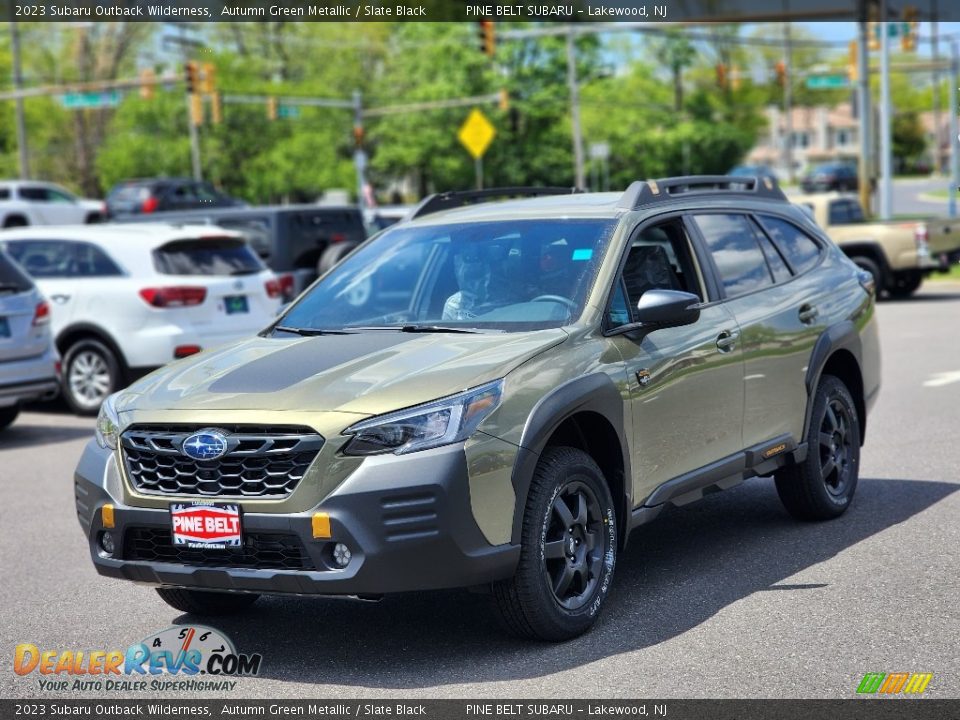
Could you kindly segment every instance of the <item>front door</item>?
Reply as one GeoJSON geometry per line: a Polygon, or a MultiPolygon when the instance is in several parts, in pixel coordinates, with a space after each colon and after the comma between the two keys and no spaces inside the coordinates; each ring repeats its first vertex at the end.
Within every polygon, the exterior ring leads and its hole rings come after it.
{"type": "MultiPolygon", "coordinates": [[[[731,313],[721,304],[705,304],[697,322],[686,326],[656,330],[642,337],[623,335],[613,337],[627,365],[634,429],[633,464],[634,497],[638,506],[662,483],[736,453],[742,449],[743,391],[743,366],[738,327],[731,313]]],[[[642,294],[652,288],[683,290],[707,299],[702,275],[682,220],[678,217],[642,227],[634,236],[609,309],[608,328],[631,322],[634,310],[642,294]]]]}

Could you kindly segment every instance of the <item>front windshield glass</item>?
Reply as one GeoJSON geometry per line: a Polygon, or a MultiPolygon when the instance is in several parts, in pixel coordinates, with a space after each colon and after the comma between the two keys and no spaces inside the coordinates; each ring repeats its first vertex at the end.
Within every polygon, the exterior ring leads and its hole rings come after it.
{"type": "Polygon", "coordinates": [[[608,219],[540,219],[425,226],[397,226],[367,243],[303,296],[278,323],[281,327],[318,330],[369,327],[437,326],[465,329],[515,331],[563,326],[580,314],[616,221],[608,219]]]}

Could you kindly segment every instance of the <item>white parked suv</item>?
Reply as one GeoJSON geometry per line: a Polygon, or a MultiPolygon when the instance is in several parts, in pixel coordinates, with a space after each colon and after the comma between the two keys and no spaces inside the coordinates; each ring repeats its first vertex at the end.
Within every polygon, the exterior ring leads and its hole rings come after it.
{"type": "Polygon", "coordinates": [[[240,235],[212,227],[144,224],[22,228],[0,232],[0,245],[30,274],[50,302],[53,335],[63,359],[62,394],[75,413],[95,414],[104,398],[145,372],[182,357],[258,333],[274,318],[282,303],[280,284],[240,235]]]}
{"type": "Polygon", "coordinates": [[[52,183],[16,180],[18,181],[0,181],[0,226],[6,228],[33,225],[66,225],[101,222],[106,216],[106,204],[102,201],[77,197],[63,187],[52,183]]]}

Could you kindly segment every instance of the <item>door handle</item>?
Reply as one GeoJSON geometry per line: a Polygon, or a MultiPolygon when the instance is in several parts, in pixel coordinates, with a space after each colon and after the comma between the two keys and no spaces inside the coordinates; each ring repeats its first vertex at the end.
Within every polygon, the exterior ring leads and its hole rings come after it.
{"type": "Polygon", "coordinates": [[[50,296],[50,299],[54,302],[58,304],[64,304],[70,299],[71,295],[61,294],[55,294],[50,296]]]}
{"type": "Polygon", "coordinates": [[[739,338],[739,332],[725,330],[717,337],[716,344],[717,347],[720,352],[729,352],[734,349],[739,338]]]}
{"type": "Polygon", "coordinates": [[[805,324],[810,324],[815,321],[819,313],[817,309],[809,304],[802,305],[798,312],[798,316],[801,322],[805,324]]]}

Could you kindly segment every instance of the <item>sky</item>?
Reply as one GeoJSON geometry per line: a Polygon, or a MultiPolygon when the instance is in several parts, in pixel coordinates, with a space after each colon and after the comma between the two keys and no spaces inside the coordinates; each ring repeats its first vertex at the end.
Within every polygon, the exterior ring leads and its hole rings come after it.
{"type": "MultiPolygon", "coordinates": [[[[856,38],[857,32],[856,23],[850,22],[819,22],[815,23],[796,23],[807,28],[818,38],[823,40],[848,42],[856,38]]],[[[938,31],[941,38],[947,35],[955,35],[960,41],[960,22],[940,22],[938,26],[938,31]]],[[[932,31],[930,23],[922,22],[919,28],[919,36],[923,38],[930,36],[932,31]]],[[[918,55],[930,55],[930,44],[923,42],[918,45],[918,55]]],[[[891,49],[895,51],[899,49],[899,42],[891,43],[891,49]]],[[[946,43],[941,43],[941,52],[946,52],[946,43]]]]}

